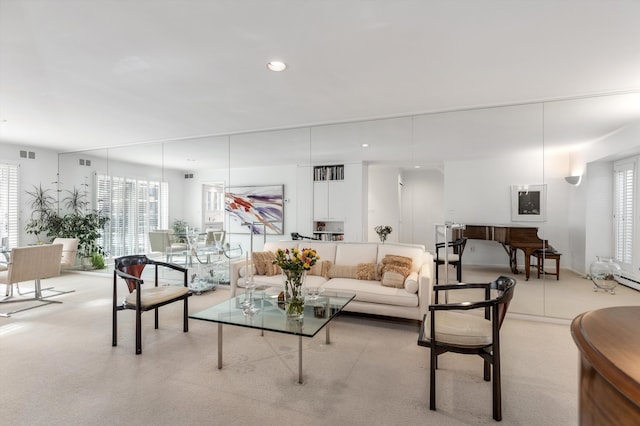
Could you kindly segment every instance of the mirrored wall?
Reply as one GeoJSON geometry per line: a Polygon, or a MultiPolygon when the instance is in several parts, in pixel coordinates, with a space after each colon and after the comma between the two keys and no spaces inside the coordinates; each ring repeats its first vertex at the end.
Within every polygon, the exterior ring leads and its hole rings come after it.
{"type": "MultiPolygon", "coordinates": [[[[616,161],[640,156],[640,93],[629,93],[559,101],[484,108],[244,134],[193,138],[59,155],[59,184],[63,189],[81,185],[90,191],[92,200],[101,200],[107,178],[112,180],[110,190],[147,191],[154,182],[165,183],[146,203],[159,202],[168,219],[168,224],[147,216],[158,227],[170,227],[176,219],[200,230],[213,226],[227,230],[226,241],[247,251],[260,249],[265,240],[288,239],[293,231],[308,236],[330,233],[332,238],[354,241],[378,241],[373,228],[377,225],[391,225],[394,230],[388,241],[425,245],[431,251],[437,239],[436,225],[449,221],[465,224],[489,224],[537,228],[537,237],[548,241],[562,256],[562,267],[584,275],[595,255],[612,254],[612,172],[616,161]],[[282,187],[283,207],[281,233],[251,234],[247,216],[235,224],[230,217],[207,220],[216,205],[207,199],[207,191],[221,185],[225,188],[282,187]],[[338,207],[344,219],[343,225],[314,221],[313,183],[314,167],[344,165],[345,180],[349,180],[349,190],[338,207]],[[513,215],[513,188],[543,187],[546,195],[541,217],[529,219],[513,215]],[[578,186],[565,181],[567,176],[581,177],[578,186]]],[[[519,298],[513,312],[567,319],[584,310],[625,302],[623,298],[601,293],[590,299],[576,292],[591,292],[590,284],[568,293],[559,291],[554,277],[525,281],[520,275],[519,298]]],[[[510,275],[508,256],[499,241],[470,240],[464,254],[464,265],[510,275]]],[[[113,257],[128,252],[141,252],[147,245],[144,234],[133,232],[140,224],[127,223],[121,206],[110,206],[112,234],[110,253],[113,257]]],[[[516,261],[521,270],[524,263],[521,251],[516,261]]],[[[633,231],[636,245],[640,231],[633,231]]],[[[136,209],[150,208],[141,204],[136,209]]]]}

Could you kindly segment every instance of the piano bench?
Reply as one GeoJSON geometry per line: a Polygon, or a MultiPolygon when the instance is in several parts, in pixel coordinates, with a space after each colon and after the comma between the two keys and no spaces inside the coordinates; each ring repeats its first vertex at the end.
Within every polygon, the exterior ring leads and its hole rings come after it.
{"type": "Polygon", "coordinates": [[[536,265],[531,265],[537,267],[537,278],[540,278],[541,273],[548,275],[555,275],[557,280],[559,280],[560,265],[560,261],[561,253],[555,252],[551,252],[543,250],[537,250],[531,254],[536,258],[536,265]],[[555,272],[546,272],[544,269],[544,260],[555,260],[555,272]]]}

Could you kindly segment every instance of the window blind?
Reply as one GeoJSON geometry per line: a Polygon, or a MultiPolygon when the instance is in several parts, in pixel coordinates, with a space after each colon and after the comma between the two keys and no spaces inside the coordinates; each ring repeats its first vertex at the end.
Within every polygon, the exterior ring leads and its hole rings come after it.
{"type": "Polygon", "coordinates": [[[4,164],[0,164],[0,238],[8,238],[8,247],[18,247],[18,242],[19,210],[18,206],[19,170],[19,165],[4,164]]]}
{"type": "Polygon", "coordinates": [[[149,231],[166,228],[168,224],[168,209],[162,210],[162,205],[169,203],[162,198],[168,198],[168,190],[160,191],[164,187],[168,188],[166,183],[157,182],[125,177],[110,176],[103,174],[96,174],[97,184],[97,206],[110,216],[110,220],[105,230],[103,245],[111,257],[115,257],[148,252],[150,248],[147,236],[149,231]]]}
{"type": "Polygon", "coordinates": [[[614,163],[614,236],[615,260],[620,263],[624,270],[632,267],[633,257],[633,240],[634,218],[634,190],[636,161],[627,161],[614,163]]]}

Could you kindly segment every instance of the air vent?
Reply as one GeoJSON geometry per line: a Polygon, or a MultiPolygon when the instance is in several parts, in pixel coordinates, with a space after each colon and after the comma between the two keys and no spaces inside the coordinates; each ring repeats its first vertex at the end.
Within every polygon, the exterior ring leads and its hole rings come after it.
{"type": "Polygon", "coordinates": [[[20,150],[19,153],[20,158],[36,159],[36,153],[32,151],[20,150]]]}
{"type": "Polygon", "coordinates": [[[193,173],[189,173],[184,175],[185,177],[185,179],[192,179],[194,177],[193,173]]]}

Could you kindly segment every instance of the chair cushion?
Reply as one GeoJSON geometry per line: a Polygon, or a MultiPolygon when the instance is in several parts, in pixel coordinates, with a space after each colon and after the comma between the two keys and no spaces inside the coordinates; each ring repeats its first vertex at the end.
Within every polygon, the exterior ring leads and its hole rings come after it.
{"type": "MultiPolygon", "coordinates": [[[[438,311],[435,313],[436,321],[436,341],[457,346],[481,347],[492,344],[492,335],[491,322],[478,315],[447,311],[438,311]]],[[[425,324],[425,336],[430,339],[431,321],[431,314],[427,312],[425,324]]]]}
{"type": "MultiPolygon", "coordinates": [[[[460,260],[460,256],[458,254],[448,253],[446,257],[449,263],[456,262],[457,262],[460,260]]],[[[439,254],[438,261],[443,262],[445,261],[445,257],[444,254],[439,254]]]]}
{"type": "MultiPolygon", "coordinates": [[[[153,287],[146,289],[142,289],[141,296],[141,303],[143,308],[155,305],[177,298],[186,294],[189,290],[187,287],[170,285],[166,286],[153,287]]],[[[134,306],[136,305],[136,292],[135,290],[125,298],[126,304],[134,306]]]]}

